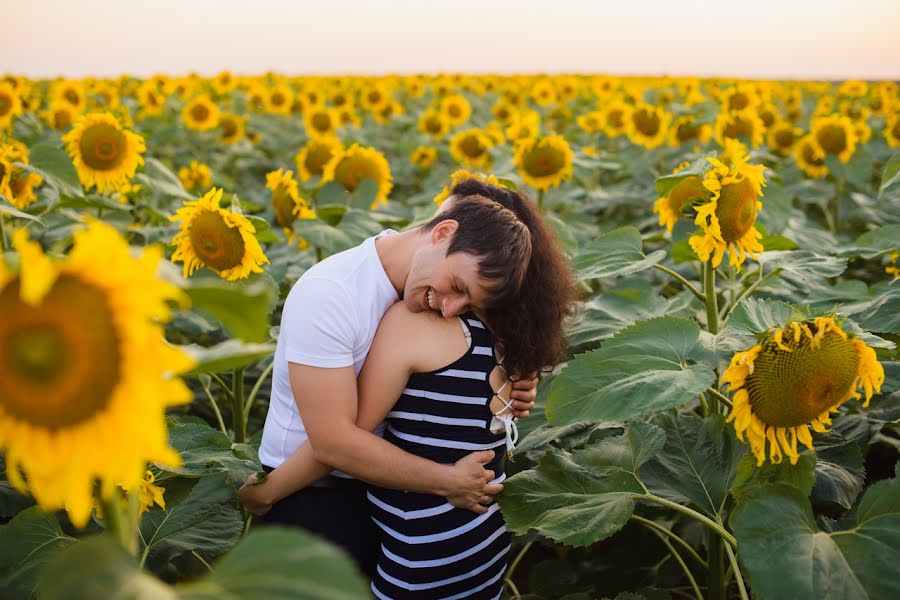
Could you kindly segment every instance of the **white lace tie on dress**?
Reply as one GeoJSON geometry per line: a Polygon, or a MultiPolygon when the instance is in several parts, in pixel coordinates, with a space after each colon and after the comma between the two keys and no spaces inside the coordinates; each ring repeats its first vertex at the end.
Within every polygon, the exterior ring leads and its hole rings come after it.
{"type": "MultiPolygon", "coordinates": [[[[505,406],[492,416],[490,430],[494,433],[499,433],[501,429],[505,431],[508,457],[512,460],[512,452],[515,448],[515,444],[518,440],[518,431],[514,416],[512,412],[512,400],[507,401],[499,394],[511,383],[511,379],[507,376],[506,380],[494,394],[505,406]]],[[[498,367],[506,374],[506,370],[502,365],[498,363],[498,367]]]]}

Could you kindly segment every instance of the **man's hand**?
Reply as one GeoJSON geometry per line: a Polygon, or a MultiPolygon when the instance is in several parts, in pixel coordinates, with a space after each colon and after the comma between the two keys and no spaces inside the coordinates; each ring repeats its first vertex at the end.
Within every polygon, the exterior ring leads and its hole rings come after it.
{"type": "Polygon", "coordinates": [[[265,500],[262,486],[265,482],[260,482],[256,474],[251,474],[246,480],[237,493],[237,498],[240,504],[244,506],[249,512],[258,517],[262,517],[270,511],[272,507],[272,502],[265,500]]]}
{"type": "Polygon", "coordinates": [[[517,418],[527,418],[533,409],[537,393],[537,388],[538,378],[533,372],[529,377],[516,378],[512,378],[512,390],[510,396],[512,403],[512,409],[513,415],[517,418]]]}
{"type": "Polygon", "coordinates": [[[451,469],[453,482],[449,492],[445,496],[450,503],[457,507],[467,509],[479,514],[487,512],[487,507],[493,502],[493,498],[503,490],[502,484],[493,484],[489,483],[495,476],[493,471],[485,469],[483,465],[493,459],[494,451],[488,450],[472,453],[457,461],[451,469]]]}

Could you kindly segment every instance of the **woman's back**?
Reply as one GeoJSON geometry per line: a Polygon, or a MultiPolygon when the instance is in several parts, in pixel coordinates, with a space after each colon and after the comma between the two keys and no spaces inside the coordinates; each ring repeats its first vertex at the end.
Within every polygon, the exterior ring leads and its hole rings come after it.
{"type": "MultiPolygon", "coordinates": [[[[484,515],[454,507],[443,497],[374,487],[369,493],[373,517],[382,532],[377,574],[372,585],[373,592],[380,598],[496,598],[501,591],[510,539],[498,505],[493,503],[484,515]]],[[[506,433],[491,433],[492,405],[495,388],[491,382],[496,366],[493,337],[474,314],[468,313],[455,322],[456,333],[447,330],[450,323],[428,324],[422,333],[438,344],[453,347],[466,330],[470,338],[468,348],[462,356],[434,371],[415,373],[410,376],[405,389],[386,419],[385,439],[411,453],[440,463],[451,464],[476,450],[494,450],[495,456],[485,467],[494,471],[496,483],[504,480],[503,459],[506,448],[506,433]]]]}

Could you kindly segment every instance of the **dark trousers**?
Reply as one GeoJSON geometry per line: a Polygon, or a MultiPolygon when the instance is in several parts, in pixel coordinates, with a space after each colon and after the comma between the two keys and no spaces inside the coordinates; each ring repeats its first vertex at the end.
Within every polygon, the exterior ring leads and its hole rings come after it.
{"type": "MultiPolygon", "coordinates": [[[[361,571],[370,578],[374,575],[378,552],[378,529],[371,518],[365,484],[357,480],[341,481],[332,477],[326,479],[323,487],[311,486],[294,493],[274,504],[269,513],[260,520],[260,524],[275,524],[302,528],[326,539],[349,553],[361,571]]],[[[268,473],[272,468],[262,466],[268,473]]]]}

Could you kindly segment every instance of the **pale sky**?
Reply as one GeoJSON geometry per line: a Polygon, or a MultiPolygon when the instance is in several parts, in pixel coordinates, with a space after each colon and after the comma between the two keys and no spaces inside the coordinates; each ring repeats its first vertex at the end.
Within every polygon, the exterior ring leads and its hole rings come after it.
{"type": "Polygon", "coordinates": [[[352,73],[366,74],[460,72],[528,73],[555,72],[796,78],[833,78],[900,79],[900,0],[637,0],[627,1],[577,0],[0,0],[0,71],[37,77],[166,73],[174,75],[195,71],[208,76],[226,68],[238,73],[255,74],[271,69],[285,74],[352,73]]]}

